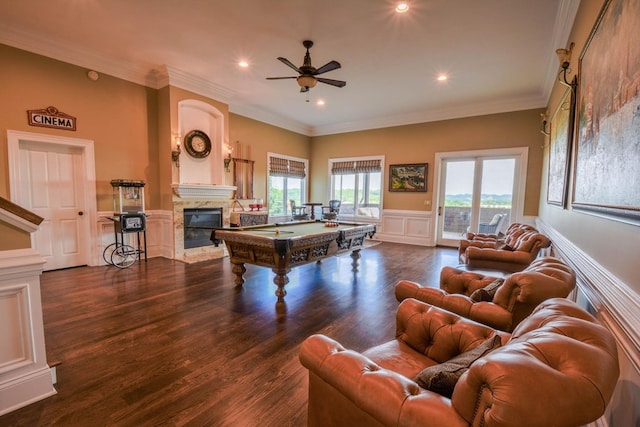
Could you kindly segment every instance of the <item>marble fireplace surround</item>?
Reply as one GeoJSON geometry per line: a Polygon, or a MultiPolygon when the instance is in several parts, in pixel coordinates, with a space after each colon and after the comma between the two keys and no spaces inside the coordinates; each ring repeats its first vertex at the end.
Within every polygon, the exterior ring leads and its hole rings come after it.
{"type": "Polygon", "coordinates": [[[231,196],[236,187],[232,186],[196,184],[175,184],[173,188],[173,223],[174,259],[188,263],[192,263],[224,257],[227,253],[224,245],[215,246],[213,245],[184,249],[184,209],[205,208],[222,208],[222,218],[223,226],[228,227],[230,224],[231,196]]]}

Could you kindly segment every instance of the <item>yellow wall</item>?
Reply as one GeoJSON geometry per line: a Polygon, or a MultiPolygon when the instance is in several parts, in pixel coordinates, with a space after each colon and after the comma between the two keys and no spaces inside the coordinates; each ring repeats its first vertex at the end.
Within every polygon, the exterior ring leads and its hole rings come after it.
{"type": "MultiPolygon", "coordinates": [[[[2,138],[0,157],[3,172],[0,178],[0,194],[9,198],[9,190],[6,131],[10,129],[73,138],[94,140],[95,149],[98,210],[112,210],[112,192],[110,181],[115,178],[143,180],[154,185],[157,178],[157,172],[152,162],[156,150],[155,141],[156,91],[102,73],[97,81],[89,80],[86,69],[2,45],[0,45],[0,91],[2,98],[0,105],[0,131],[2,138]],[[26,110],[47,108],[54,105],[59,111],[77,117],[77,132],[28,126],[26,110]]],[[[153,207],[157,202],[155,195],[157,187],[148,198],[148,206],[153,207]]]]}
{"type": "MultiPolygon", "coordinates": [[[[269,152],[307,159],[311,158],[311,138],[303,135],[232,113],[229,116],[229,140],[232,145],[237,141],[249,147],[251,155],[249,160],[254,160],[254,197],[266,200],[267,154],[269,152]]],[[[318,180],[308,180],[312,189],[319,184],[318,180]]],[[[322,176],[321,181],[326,180],[326,176],[322,176]]]]}
{"type": "Polygon", "coordinates": [[[21,230],[9,224],[0,221],[0,236],[3,236],[0,240],[0,251],[22,249],[26,249],[31,247],[30,233],[21,230]]]}
{"type": "Polygon", "coordinates": [[[327,200],[329,193],[328,183],[326,179],[329,158],[338,157],[385,155],[386,165],[407,163],[429,163],[428,174],[427,193],[389,193],[387,180],[384,184],[384,209],[431,210],[424,202],[432,199],[434,187],[434,161],[436,152],[473,150],[494,148],[529,147],[528,173],[527,177],[524,214],[533,216],[537,215],[540,190],[540,177],[543,157],[542,146],[544,140],[540,130],[540,109],[442,121],[317,137],[313,137],[312,150],[312,200],[327,200]]]}
{"type": "MultiPolygon", "coordinates": [[[[584,213],[560,208],[546,203],[546,196],[548,165],[548,150],[545,150],[545,162],[543,170],[539,214],[540,218],[552,226],[590,256],[629,286],[636,292],[640,292],[640,281],[634,264],[636,259],[640,259],[640,227],[633,225],[584,213]]],[[[579,57],[594,25],[604,1],[600,0],[582,0],[569,40],[575,43],[572,56],[571,67],[574,71],[578,69],[579,57]]],[[[560,84],[556,84],[547,108],[552,113],[566,88],[560,84]]],[[[572,181],[568,189],[571,191],[572,181]]]]}

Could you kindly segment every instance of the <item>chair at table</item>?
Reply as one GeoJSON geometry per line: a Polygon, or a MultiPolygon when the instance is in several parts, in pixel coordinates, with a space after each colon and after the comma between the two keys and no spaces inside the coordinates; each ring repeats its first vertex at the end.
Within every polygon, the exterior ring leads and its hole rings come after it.
{"type": "Polygon", "coordinates": [[[308,214],[306,212],[306,207],[304,206],[296,206],[295,200],[291,199],[289,202],[291,212],[291,216],[292,220],[308,220],[309,218],[308,214]]]}
{"type": "Polygon", "coordinates": [[[341,202],[340,200],[329,200],[329,206],[322,206],[322,219],[329,220],[336,220],[338,216],[340,208],[341,202]]]}

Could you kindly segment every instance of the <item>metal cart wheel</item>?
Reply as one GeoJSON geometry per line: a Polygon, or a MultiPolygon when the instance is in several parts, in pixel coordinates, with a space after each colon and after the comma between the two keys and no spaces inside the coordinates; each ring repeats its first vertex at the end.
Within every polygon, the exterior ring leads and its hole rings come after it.
{"type": "Polygon", "coordinates": [[[106,264],[113,265],[111,258],[112,258],[113,253],[117,246],[117,243],[111,243],[104,249],[103,254],[103,258],[106,264]]]}
{"type": "Polygon", "coordinates": [[[111,256],[111,264],[119,268],[126,268],[132,265],[136,260],[137,256],[137,252],[132,246],[128,245],[119,245],[113,252],[111,256]]]}

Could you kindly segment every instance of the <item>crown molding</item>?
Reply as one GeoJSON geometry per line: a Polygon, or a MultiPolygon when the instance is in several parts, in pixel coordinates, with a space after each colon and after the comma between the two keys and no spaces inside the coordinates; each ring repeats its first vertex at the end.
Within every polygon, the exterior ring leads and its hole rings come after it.
{"type": "Polygon", "coordinates": [[[555,52],[557,48],[566,47],[569,43],[569,39],[580,4],[580,0],[561,0],[559,5],[551,41],[551,45],[548,50],[548,63],[543,90],[544,98],[549,101],[552,91],[557,81],[560,68],[558,62],[555,52]]]}
{"type": "Polygon", "coordinates": [[[313,136],[313,127],[297,121],[293,120],[259,109],[237,102],[232,102],[229,106],[229,111],[233,113],[282,128],[307,136],[313,136]]]}
{"type": "Polygon", "coordinates": [[[0,24],[0,43],[67,63],[113,76],[131,82],[155,88],[153,84],[153,77],[149,71],[155,67],[151,65],[136,65],[131,61],[120,58],[109,57],[97,54],[93,51],[79,48],[70,44],[62,44],[50,38],[42,38],[15,28],[0,24]]]}
{"type": "Polygon", "coordinates": [[[210,98],[228,104],[235,95],[234,91],[223,86],[214,83],[206,79],[190,74],[179,69],[168,65],[164,65],[154,71],[156,82],[156,89],[169,85],[190,91],[210,98]]]}
{"type": "Polygon", "coordinates": [[[312,136],[318,136],[399,126],[470,117],[540,108],[544,108],[548,100],[542,96],[534,96],[532,97],[515,98],[495,102],[483,103],[468,105],[463,108],[458,107],[433,109],[402,115],[373,118],[360,121],[355,121],[316,127],[312,128],[312,136]]]}

